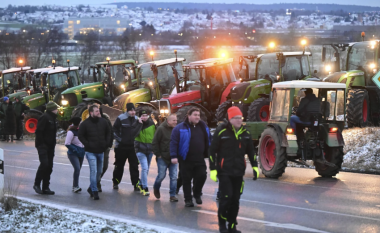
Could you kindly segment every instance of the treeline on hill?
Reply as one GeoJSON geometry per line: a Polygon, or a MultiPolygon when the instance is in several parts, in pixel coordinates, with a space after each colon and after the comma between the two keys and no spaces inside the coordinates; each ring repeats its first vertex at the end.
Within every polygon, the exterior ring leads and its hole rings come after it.
{"type": "Polygon", "coordinates": [[[379,11],[380,7],[377,7],[354,5],[322,4],[294,3],[265,4],[249,4],[237,3],[231,4],[219,3],[193,3],[171,2],[117,2],[112,4],[116,4],[120,7],[126,5],[130,8],[134,8],[138,7],[147,9],[150,7],[155,10],[159,8],[172,9],[196,9],[196,13],[197,12],[208,9],[209,10],[211,9],[215,11],[239,10],[242,11],[257,11],[266,12],[287,9],[294,9],[294,8],[307,10],[315,12],[317,8],[320,12],[342,11],[341,10],[349,12],[377,11],[379,11]]]}

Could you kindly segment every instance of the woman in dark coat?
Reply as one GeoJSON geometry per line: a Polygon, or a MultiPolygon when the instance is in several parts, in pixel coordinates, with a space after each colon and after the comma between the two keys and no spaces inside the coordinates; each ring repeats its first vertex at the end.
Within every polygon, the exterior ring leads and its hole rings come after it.
{"type": "Polygon", "coordinates": [[[11,101],[9,101],[9,103],[7,107],[5,115],[6,123],[4,126],[4,134],[6,138],[7,141],[9,141],[9,135],[11,136],[11,140],[13,143],[13,137],[16,133],[16,126],[17,128],[16,121],[16,114],[14,108],[14,107],[11,101]]]}

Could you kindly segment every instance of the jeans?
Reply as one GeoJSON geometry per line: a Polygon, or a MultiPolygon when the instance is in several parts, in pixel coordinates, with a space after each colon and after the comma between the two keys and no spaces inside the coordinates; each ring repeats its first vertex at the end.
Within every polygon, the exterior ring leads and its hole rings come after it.
{"type": "Polygon", "coordinates": [[[104,153],[96,153],[86,152],[86,157],[88,161],[90,169],[90,187],[93,192],[98,191],[97,187],[97,183],[100,179],[103,167],[103,161],[104,153]]]}
{"type": "Polygon", "coordinates": [[[35,184],[36,186],[40,186],[42,180],[42,189],[44,190],[48,188],[49,188],[50,182],[50,177],[52,173],[53,169],[53,161],[54,157],[55,147],[50,147],[40,146],[37,150],[38,152],[40,164],[37,171],[35,180],[35,184]]]}
{"type": "Polygon", "coordinates": [[[153,188],[159,190],[162,182],[166,176],[166,172],[167,168],[169,170],[170,184],[170,192],[169,192],[171,197],[175,196],[176,192],[177,182],[177,164],[171,164],[173,163],[166,164],[164,160],[161,158],[157,158],[158,175],[157,176],[153,188]]]}
{"type": "Polygon", "coordinates": [[[80,172],[84,158],[85,157],[78,157],[78,156],[73,154],[73,155],[68,154],[68,157],[74,169],[73,180],[73,187],[79,187],[79,178],[80,172]]]}
{"type": "Polygon", "coordinates": [[[147,155],[143,153],[139,152],[136,153],[136,154],[139,161],[140,161],[141,169],[141,182],[142,186],[144,189],[147,188],[147,179],[150,165],[153,154],[152,152],[147,155]]]}
{"type": "Polygon", "coordinates": [[[124,167],[127,160],[128,158],[130,176],[131,182],[133,186],[137,185],[139,181],[139,177],[138,160],[133,145],[129,147],[118,147],[114,149],[115,155],[115,160],[114,165],[115,165],[113,173],[113,185],[118,184],[121,182],[123,175],[124,171],[124,167]]]}

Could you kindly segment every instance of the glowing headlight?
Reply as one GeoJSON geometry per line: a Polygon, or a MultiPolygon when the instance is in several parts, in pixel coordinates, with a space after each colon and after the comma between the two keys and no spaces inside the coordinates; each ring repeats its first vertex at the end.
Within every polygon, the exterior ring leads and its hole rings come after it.
{"type": "Polygon", "coordinates": [[[150,86],[153,86],[153,82],[151,80],[149,83],[150,86]]]}
{"type": "Polygon", "coordinates": [[[68,105],[68,101],[67,100],[63,100],[62,99],[61,104],[64,106],[68,105]]]}
{"type": "Polygon", "coordinates": [[[375,63],[371,63],[370,66],[371,69],[373,69],[377,66],[376,65],[375,63]]]}
{"type": "Polygon", "coordinates": [[[123,83],[121,86],[122,89],[125,89],[125,85],[123,83]]]}
{"type": "Polygon", "coordinates": [[[169,112],[168,108],[167,110],[166,108],[164,111],[165,114],[168,114],[169,112]]]}
{"type": "Polygon", "coordinates": [[[325,68],[326,71],[329,72],[331,71],[331,66],[329,65],[328,64],[325,68]]]}
{"type": "Polygon", "coordinates": [[[164,114],[165,112],[162,108],[160,111],[161,114],[164,114]]]}

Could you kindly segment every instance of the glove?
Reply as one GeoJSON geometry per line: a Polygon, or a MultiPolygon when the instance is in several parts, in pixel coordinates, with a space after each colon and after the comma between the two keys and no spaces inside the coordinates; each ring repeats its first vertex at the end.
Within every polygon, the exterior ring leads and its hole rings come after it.
{"type": "Polygon", "coordinates": [[[257,179],[259,176],[259,171],[258,167],[252,167],[254,176],[253,179],[253,180],[257,180],[257,179]]]}
{"type": "Polygon", "coordinates": [[[217,176],[217,170],[211,170],[210,173],[210,178],[215,182],[217,182],[218,181],[217,176]]]}

